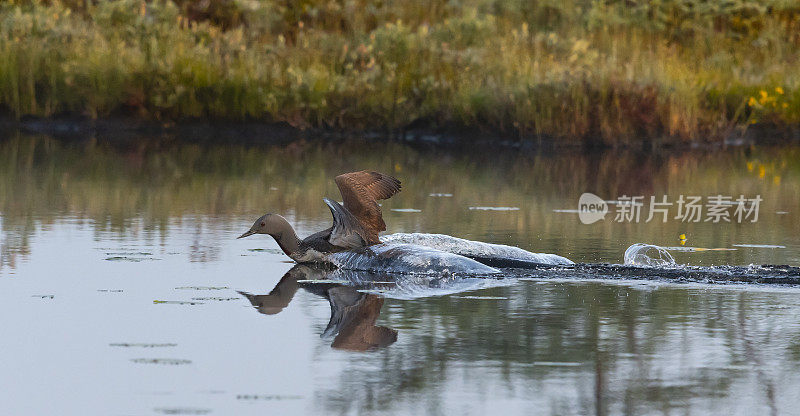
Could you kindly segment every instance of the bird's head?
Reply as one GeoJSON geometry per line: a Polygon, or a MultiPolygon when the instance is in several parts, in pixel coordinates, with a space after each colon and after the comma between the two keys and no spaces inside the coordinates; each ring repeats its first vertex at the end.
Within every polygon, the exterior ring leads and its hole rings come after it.
{"type": "Polygon", "coordinates": [[[243,238],[255,234],[267,234],[274,237],[278,236],[288,223],[281,215],[268,213],[262,216],[256,220],[249,230],[236,238],[243,238]]]}

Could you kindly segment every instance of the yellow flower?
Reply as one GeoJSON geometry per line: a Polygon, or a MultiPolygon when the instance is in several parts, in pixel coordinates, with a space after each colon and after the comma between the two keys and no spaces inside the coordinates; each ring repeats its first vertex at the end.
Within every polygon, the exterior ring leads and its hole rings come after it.
{"type": "Polygon", "coordinates": [[[788,108],[788,103],[783,103],[782,106],[783,109],[788,108]]]}
{"type": "Polygon", "coordinates": [[[760,94],[759,103],[763,105],[764,104],[768,101],[769,97],[767,92],[763,90],[761,90],[759,94],[760,94]]]}
{"type": "Polygon", "coordinates": [[[752,172],[753,170],[754,165],[753,162],[747,162],[746,166],[748,171],[752,172]]]}
{"type": "Polygon", "coordinates": [[[784,90],[780,87],[776,87],[775,90],[775,92],[782,95],[783,93],[784,95],[784,90]]]}
{"type": "Polygon", "coordinates": [[[750,97],[748,101],[748,106],[750,106],[752,107],[757,105],[757,102],[755,98],[754,97],[750,97]]]}

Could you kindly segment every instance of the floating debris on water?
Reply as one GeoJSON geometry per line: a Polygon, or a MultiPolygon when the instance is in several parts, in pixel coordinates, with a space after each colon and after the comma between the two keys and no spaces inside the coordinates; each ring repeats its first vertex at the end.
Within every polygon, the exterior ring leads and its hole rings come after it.
{"type": "Polygon", "coordinates": [[[508,297],[488,296],[479,296],[468,295],[464,296],[454,296],[455,298],[466,299],[488,300],[506,300],[510,299],[508,297]]]}
{"type": "Polygon", "coordinates": [[[111,256],[113,257],[108,257],[103,260],[108,261],[118,261],[137,262],[146,261],[144,260],[153,261],[160,260],[162,259],[147,257],[140,257],[120,256],[111,256]]]}
{"type": "Polygon", "coordinates": [[[183,359],[161,358],[135,358],[130,361],[141,364],[148,364],[171,365],[185,365],[193,363],[191,360],[183,359]]]}
{"type": "Polygon", "coordinates": [[[224,287],[202,286],[184,286],[182,287],[177,287],[174,289],[179,290],[222,290],[231,289],[228,287],[224,287]]]}
{"type": "MultiPolygon", "coordinates": [[[[513,367],[537,367],[541,366],[544,367],[577,367],[585,365],[579,362],[564,362],[542,361],[535,361],[533,362],[519,363],[515,363],[513,367]]],[[[475,366],[478,367],[483,367],[482,363],[480,363],[475,366]]]]}
{"type": "Polygon", "coordinates": [[[561,213],[580,213],[580,211],[576,209],[553,209],[552,212],[561,213]]]}
{"type": "Polygon", "coordinates": [[[239,300],[242,298],[236,297],[195,297],[191,299],[197,301],[228,301],[239,300]]]}
{"type": "Polygon", "coordinates": [[[109,346],[114,347],[119,347],[132,348],[134,347],[149,348],[174,347],[178,345],[175,343],[110,343],[109,346]]]}
{"type": "Polygon", "coordinates": [[[772,249],[781,248],[786,248],[786,246],[780,245],[757,244],[756,244],[734,244],[732,245],[736,247],[753,248],[768,248],[772,249]]]}
{"type": "Polygon", "coordinates": [[[150,252],[106,252],[105,254],[109,256],[151,256],[154,254],[150,252]]]}
{"type": "Polygon", "coordinates": [[[115,293],[119,293],[125,291],[121,289],[99,289],[96,291],[100,292],[115,293]]]}
{"type": "Polygon", "coordinates": [[[167,304],[188,305],[200,305],[205,304],[201,302],[185,301],[180,301],[158,300],[154,300],[153,303],[156,304],[167,304]]]}
{"type": "Polygon", "coordinates": [[[143,260],[143,259],[132,258],[123,256],[116,256],[112,257],[108,257],[103,260],[108,261],[122,261],[139,262],[143,260]]]}
{"type": "Polygon", "coordinates": [[[577,362],[551,362],[543,361],[541,362],[533,362],[529,364],[532,366],[543,366],[564,367],[576,367],[581,366],[584,364],[577,362]]]}
{"type": "Polygon", "coordinates": [[[517,211],[521,209],[518,207],[506,207],[498,206],[500,207],[480,206],[477,206],[473,207],[469,207],[469,210],[491,211],[517,211]]]}
{"type": "Polygon", "coordinates": [[[256,248],[252,248],[254,249],[249,249],[246,251],[255,252],[263,252],[273,254],[282,254],[282,251],[281,251],[277,249],[272,249],[256,248]]]}
{"type": "Polygon", "coordinates": [[[198,393],[203,394],[213,394],[211,395],[220,394],[224,394],[227,392],[223,390],[203,390],[198,392],[198,393]]]}
{"type": "Polygon", "coordinates": [[[418,213],[422,212],[422,210],[410,208],[394,208],[390,211],[405,213],[418,213]]]}
{"type": "Polygon", "coordinates": [[[429,197],[451,197],[454,195],[450,193],[431,193],[430,192],[429,197]]]}
{"type": "Polygon", "coordinates": [[[155,408],[154,411],[159,413],[171,415],[202,415],[211,413],[211,409],[189,408],[155,408]]]}
{"type": "Polygon", "coordinates": [[[736,248],[725,248],[727,247],[719,248],[711,248],[695,247],[677,246],[672,247],[661,247],[664,249],[669,251],[686,252],[695,252],[718,251],[736,251],[736,248]]]}
{"type": "Polygon", "coordinates": [[[776,214],[779,215],[785,215],[790,213],[786,211],[785,211],[776,211],[776,214]]]}
{"type": "Polygon", "coordinates": [[[236,396],[236,400],[298,400],[303,398],[303,396],[297,395],[271,395],[249,394],[240,394],[236,396]]]}
{"type": "Polygon", "coordinates": [[[31,295],[31,297],[45,299],[54,299],[54,295],[31,295]]]}

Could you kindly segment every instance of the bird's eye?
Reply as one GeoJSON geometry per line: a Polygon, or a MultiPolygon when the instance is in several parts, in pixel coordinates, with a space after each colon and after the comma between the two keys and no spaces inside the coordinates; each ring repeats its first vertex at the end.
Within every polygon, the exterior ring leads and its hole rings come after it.
{"type": "Polygon", "coordinates": [[[263,227],[265,226],[265,222],[261,222],[260,226],[263,227]]]}

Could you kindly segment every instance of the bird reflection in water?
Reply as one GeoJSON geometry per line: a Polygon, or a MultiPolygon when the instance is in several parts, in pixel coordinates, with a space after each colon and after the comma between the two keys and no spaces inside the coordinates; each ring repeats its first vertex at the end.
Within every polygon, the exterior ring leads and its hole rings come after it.
{"type": "Polygon", "coordinates": [[[389,346],[397,341],[397,331],[387,327],[375,325],[384,302],[384,298],[374,294],[358,292],[357,288],[336,283],[319,283],[328,276],[329,271],[305,265],[296,265],[284,275],[272,291],[265,295],[255,295],[240,291],[261,314],[274,315],[279,313],[290,303],[296,292],[300,288],[327,299],[331,307],[331,317],[325,330],[321,335],[322,339],[333,337],[332,348],[353,351],[367,351],[389,346]],[[305,280],[313,280],[314,282],[302,282],[305,280]]]}

